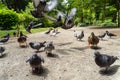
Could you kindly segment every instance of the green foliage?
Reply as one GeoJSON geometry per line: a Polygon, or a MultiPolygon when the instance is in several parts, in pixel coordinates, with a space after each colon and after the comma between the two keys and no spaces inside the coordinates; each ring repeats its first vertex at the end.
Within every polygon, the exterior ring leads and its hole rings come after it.
{"type": "MultiPolygon", "coordinates": [[[[13,32],[18,32],[15,30],[3,30],[1,31],[0,29],[0,38],[8,33],[11,35],[9,36],[13,36],[13,32]]],[[[37,28],[39,29],[35,29],[33,30],[32,28],[32,33],[42,32],[45,31],[49,30],[49,28],[37,28]]],[[[24,34],[28,34],[28,31],[27,33],[25,29],[21,29],[20,32],[21,30],[24,34]]]]}
{"type": "Polygon", "coordinates": [[[26,7],[31,0],[2,0],[5,5],[10,9],[13,9],[17,12],[21,12],[23,10],[24,11],[26,7]]]}
{"type": "Polygon", "coordinates": [[[27,13],[23,12],[24,13],[19,13],[18,16],[19,16],[19,20],[18,25],[24,25],[24,27],[27,27],[30,22],[36,19],[31,15],[27,13]]]}
{"type": "Polygon", "coordinates": [[[54,25],[53,22],[45,18],[42,18],[38,20],[43,23],[43,27],[52,27],[54,25]]]}
{"type": "Polygon", "coordinates": [[[0,9],[8,9],[7,6],[3,5],[5,4],[0,3],[0,9]]]}
{"type": "Polygon", "coordinates": [[[6,10],[2,9],[4,10],[0,10],[0,28],[3,29],[11,29],[13,25],[14,27],[18,22],[19,19],[17,13],[15,11],[11,10],[6,10]]]}
{"type": "Polygon", "coordinates": [[[117,24],[112,22],[109,20],[107,21],[106,21],[100,24],[100,26],[107,28],[113,28],[117,27],[117,24]]]}

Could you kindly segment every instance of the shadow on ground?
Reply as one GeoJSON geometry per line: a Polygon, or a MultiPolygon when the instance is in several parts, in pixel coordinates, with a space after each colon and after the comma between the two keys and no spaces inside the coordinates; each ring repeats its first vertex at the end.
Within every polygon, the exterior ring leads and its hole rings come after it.
{"type": "Polygon", "coordinates": [[[120,65],[114,65],[113,67],[112,65],[108,71],[103,70],[103,69],[98,72],[102,75],[105,75],[110,76],[115,74],[118,70],[120,66],[120,65]]]}
{"type": "Polygon", "coordinates": [[[3,58],[7,56],[7,53],[3,53],[5,54],[0,55],[0,58],[3,58]]]}
{"type": "Polygon", "coordinates": [[[48,77],[47,76],[49,72],[49,70],[47,68],[43,67],[42,66],[41,71],[40,73],[33,73],[31,74],[44,77],[48,77]]]}

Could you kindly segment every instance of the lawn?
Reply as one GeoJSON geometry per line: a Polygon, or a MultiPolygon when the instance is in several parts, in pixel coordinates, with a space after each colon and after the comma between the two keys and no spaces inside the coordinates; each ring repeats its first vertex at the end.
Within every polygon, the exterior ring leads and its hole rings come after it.
{"type": "MultiPolygon", "coordinates": [[[[8,33],[12,36],[13,36],[13,32],[17,32],[17,30],[0,30],[0,37],[1,37],[7,34],[8,33]]],[[[32,33],[42,32],[48,30],[50,28],[38,28],[30,30],[32,31],[32,33]]],[[[20,29],[20,31],[21,31],[25,34],[30,34],[24,29],[20,29]]]]}

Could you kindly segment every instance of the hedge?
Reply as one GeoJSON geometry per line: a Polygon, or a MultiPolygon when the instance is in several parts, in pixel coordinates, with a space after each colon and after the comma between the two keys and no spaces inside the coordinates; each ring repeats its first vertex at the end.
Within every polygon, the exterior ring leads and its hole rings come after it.
{"type": "Polygon", "coordinates": [[[19,19],[17,13],[15,11],[11,10],[6,10],[2,9],[4,10],[0,10],[0,29],[11,29],[13,25],[14,27],[18,22],[19,19]]]}

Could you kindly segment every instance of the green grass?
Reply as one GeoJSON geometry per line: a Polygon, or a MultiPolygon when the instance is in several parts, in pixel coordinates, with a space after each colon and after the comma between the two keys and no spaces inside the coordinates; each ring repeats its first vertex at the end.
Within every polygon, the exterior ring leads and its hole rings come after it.
{"type": "MultiPolygon", "coordinates": [[[[0,30],[0,37],[1,37],[7,34],[8,33],[11,35],[9,36],[13,36],[13,32],[18,32],[15,30],[0,30]]],[[[48,30],[49,30],[50,26],[49,28],[40,28],[32,29],[31,31],[33,35],[33,33],[42,32],[48,30]]],[[[29,33],[24,29],[20,29],[20,31],[21,31],[25,34],[31,34],[29,33]]]]}

